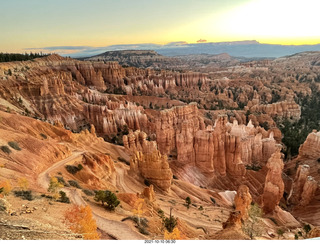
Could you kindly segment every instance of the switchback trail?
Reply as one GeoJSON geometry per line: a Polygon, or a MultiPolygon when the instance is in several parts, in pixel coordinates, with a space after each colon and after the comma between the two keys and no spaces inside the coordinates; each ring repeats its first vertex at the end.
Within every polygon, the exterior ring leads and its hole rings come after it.
{"type": "MultiPolygon", "coordinates": [[[[102,216],[98,214],[93,210],[93,215],[96,221],[98,228],[105,232],[112,237],[119,240],[143,240],[147,238],[134,230],[124,223],[112,220],[107,219],[102,216]]],[[[37,183],[43,188],[47,189],[50,182],[50,178],[49,176],[50,172],[51,172],[73,160],[77,159],[77,157],[81,157],[84,152],[73,152],[72,155],[62,160],[57,162],[47,169],[38,175],[37,183]]],[[[80,190],[76,189],[64,188],[63,189],[66,193],[70,199],[71,202],[78,205],[87,205],[83,198],[82,198],[80,190]]]]}

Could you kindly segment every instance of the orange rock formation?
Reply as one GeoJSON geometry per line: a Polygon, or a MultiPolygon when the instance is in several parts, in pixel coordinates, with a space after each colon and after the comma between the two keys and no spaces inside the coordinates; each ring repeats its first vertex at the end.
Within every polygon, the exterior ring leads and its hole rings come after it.
{"type": "Polygon", "coordinates": [[[264,105],[255,105],[251,107],[250,108],[250,112],[254,113],[255,112],[261,112],[269,115],[272,117],[278,116],[277,117],[282,119],[287,118],[297,120],[299,120],[301,115],[301,109],[299,105],[297,104],[292,100],[288,101],[283,101],[275,103],[264,105]]]}
{"type": "Polygon", "coordinates": [[[299,158],[302,159],[312,159],[316,160],[316,159],[320,158],[320,132],[318,132],[314,131],[316,132],[311,132],[306,139],[304,143],[300,146],[299,151],[299,158]]]}
{"type": "Polygon", "coordinates": [[[294,182],[292,188],[292,195],[290,199],[289,199],[292,204],[304,206],[308,205],[315,195],[318,186],[317,183],[311,175],[310,177],[310,166],[305,164],[306,165],[299,165],[294,182]]]}
{"type": "Polygon", "coordinates": [[[138,151],[134,154],[130,162],[130,171],[137,173],[139,172],[143,178],[147,179],[151,183],[157,186],[164,191],[168,191],[171,185],[173,175],[171,170],[167,161],[167,156],[161,154],[158,150],[152,151],[154,152],[145,153],[138,151]]]}
{"type": "Polygon", "coordinates": [[[229,123],[227,117],[221,116],[216,120],[214,128],[211,126],[205,127],[203,120],[198,114],[198,110],[196,104],[190,104],[186,106],[176,107],[172,109],[161,111],[160,118],[156,120],[156,131],[157,141],[160,152],[171,155],[177,154],[176,164],[181,165],[192,165],[197,167],[204,172],[209,173],[215,172],[221,175],[229,174],[236,176],[242,176],[246,173],[245,165],[249,165],[254,162],[265,163],[274,151],[276,143],[273,137],[273,133],[270,134],[268,138],[263,138],[262,129],[254,128],[250,121],[247,126],[243,125],[239,125],[235,119],[233,124],[229,123]]]}
{"type": "Polygon", "coordinates": [[[248,218],[248,211],[250,207],[252,200],[251,194],[249,192],[249,188],[245,185],[240,185],[237,191],[237,193],[234,200],[235,204],[235,210],[240,212],[241,214],[241,219],[245,220],[246,219],[248,218]]]}
{"type": "Polygon", "coordinates": [[[284,165],[281,157],[281,153],[279,149],[268,159],[267,166],[268,170],[265,182],[264,192],[262,197],[262,201],[263,209],[265,213],[269,213],[273,212],[283,196],[284,188],[284,184],[282,178],[282,172],[284,165]]]}
{"type": "Polygon", "coordinates": [[[136,173],[140,173],[142,177],[146,179],[161,189],[166,191],[170,188],[173,175],[168,163],[166,155],[161,154],[157,147],[156,141],[146,141],[146,133],[138,131],[134,132],[130,131],[129,135],[123,136],[123,141],[126,149],[127,149],[133,153],[130,163],[130,171],[136,173]]]}

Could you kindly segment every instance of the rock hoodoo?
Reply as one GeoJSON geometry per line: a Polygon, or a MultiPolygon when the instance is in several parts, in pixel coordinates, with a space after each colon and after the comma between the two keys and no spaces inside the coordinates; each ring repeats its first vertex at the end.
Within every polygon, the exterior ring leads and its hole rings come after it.
{"type": "Polygon", "coordinates": [[[136,173],[139,172],[143,178],[147,180],[156,186],[165,191],[169,190],[172,180],[173,175],[171,170],[167,161],[167,156],[162,154],[157,150],[151,152],[145,153],[138,151],[134,154],[130,162],[130,170],[136,173]]]}
{"type": "Polygon", "coordinates": [[[269,213],[273,212],[283,196],[284,188],[284,183],[282,179],[282,172],[284,165],[283,161],[281,157],[281,153],[279,149],[268,159],[267,166],[268,170],[267,175],[265,181],[265,185],[262,200],[263,209],[265,213],[269,213]]]}
{"type": "Polygon", "coordinates": [[[140,173],[142,177],[161,189],[166,191],[169,190],[172,180],[173,175],[168,163],[166,155],[161,154],[159,150],[157,149],[157,145],[155,141],[146,141],[146,133],[138,131],[132,132],[131,130],[128,135],[123,136],[123,140],[125,148],[133,154],[131,158],[130,165],[130,170],[135,173],[140,173]]]}
{"type": "Polygon", "coordinates": [[[316,160],[316,159],[320,158],[320,132],[318,132],[314,131],[309,134],[304,143],[300,146],[299,151],[299,158],[304,159],[312,159],[316,160]]]}
{"type": "Polygon", "coordinates": [[[234,200],[235,204],[235,210],[240,212],[241,214],[241,219],[245,220],[246,219],[248,218],[248,211],[250,207],[252,200],[251,194],[249,192],[249,188],[245,185],[240,185],[237,191],[237,193],[234,200]]]}
{"type": "Polygon", "coordinates": [[[196,104],[188,104],[190,105],[178,107],[168,110],[161,111],[160,118],[156,120],[156,131],[157,141],[160,152],[170,155],[176,155],[176,164],[182,167],[186,165],[195,166],[205,173],[217,173],[221,175],[243,176],[246,171],[245,166],[250,165],[254,162],[264,164],[276,149],[276,142],[273,137],[273,133],[270,133],[269,137],[263,137],[268,133],[262,133],[262,128],[256,128],[249,122],[247,126],[238,124],[235,119],[232,124],[228,122],[227,116],[219,116],[214,125],[205,127],[203,120],[198,114],[199,112],[196,104]]]}
{"type": "Polygon", "coordinates": [[[310,177],[310,166],[305,164],[303,165],[299,165],[294,182],[292,188],[292,194],[290,199],[290,203],[297,205],[305,206],[309,204],[309,203],[313,198],[317,189],[317,183],[311,175],[310,177]]]}

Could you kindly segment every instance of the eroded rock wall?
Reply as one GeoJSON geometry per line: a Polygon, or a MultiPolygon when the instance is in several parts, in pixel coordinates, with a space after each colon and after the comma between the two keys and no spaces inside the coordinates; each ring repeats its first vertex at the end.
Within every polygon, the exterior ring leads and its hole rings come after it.
{"type": "Polygon", "coordinates": [[[196,166],[202,171],[208,173],[216,172],[222,175],[229,174],[235,176],[241,176],[245,174],[245,166],[253,163],[264,164],[276,149],[276,142],[273,137],[273,133],[268,134],[260,128],[255,128],[249,121],[248,125],[239,125],[236,120],[231,124],[226,116],[220,116],[216,121],[214,126],[205,126],[202,118],[199,114],[196,104],[189,104],[189,105],[178,107],[172,109],[161,111],[160,118],[156,119],[156,132],[157,142],[160,152],[169,155],[176,156],[176,164],[181,166],[186,165],[196,166]]]}

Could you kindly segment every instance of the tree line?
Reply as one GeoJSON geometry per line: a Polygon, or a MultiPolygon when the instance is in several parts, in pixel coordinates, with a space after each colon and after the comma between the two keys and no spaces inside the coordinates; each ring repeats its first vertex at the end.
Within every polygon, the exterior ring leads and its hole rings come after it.
{"type": "Polygon", "coordinates": [[[21,54],[23,53],[5,53],[1,52],[0,55],[0,62],[4,62],[21,61],[25,61],[30,60],[36,58],[47,56],[50,54],[45,54],[41,52],[39,53],[32,53],[34,52],[27,53],[21,54]]]}
{"type": "Polygon", "coordinates": [[[311,96],[304,96],[306,97],[299,96],[297,101],[301,107],[301,116],[299,120],[294,122],[287,120],[281,121],[277,121],[278,127],[281,131],[283,135],[282,142],[286,145],[286,149],[284,149],[284,153],[286,158],[298,155],[300,145],[304,143],[308,135],[313,130],[320,131],[320,92],[317,92],[314,87],[311,96]]]}

